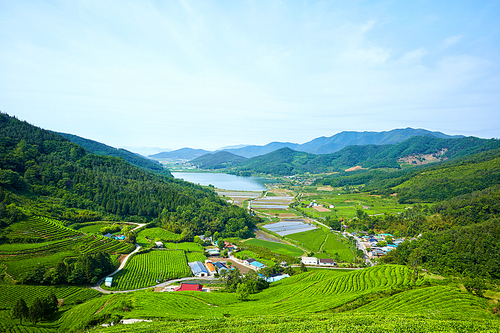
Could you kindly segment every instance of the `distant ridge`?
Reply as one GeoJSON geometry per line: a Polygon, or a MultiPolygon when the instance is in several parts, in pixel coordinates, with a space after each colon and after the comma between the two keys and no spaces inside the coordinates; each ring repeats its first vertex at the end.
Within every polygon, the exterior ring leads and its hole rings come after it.
{"type": "Polygon", "coordinates": [[[381,132],[367,132],[345,131],[341,132],[330,137],[319,137],[303,144],[277,142],[273,142],[263,146],[249,146],[237,149],[224,149],[234,154],[249,158],[266,154],[285,147],[295,150],[315,154],[329,154],[340,150],[345,147],[352,145],[369,145],[367,144],[379,145],[392,144],[402,142],[414,136],[423,136],[446,139],[451,138],[459,138],[464,136],[458,135],[453,136],[438,132],[434,132],[423,129],[414,129],[409,127],[404,129],[397,129],[381,132]]]}
{"type": "MultiPolygon", "coordinates": [[[[256,145],[249,145],[238,148],[230,148],[236,146],[228,146],[217,151],[224,151],[247,158],[264,155],[282,148],[289,148],[293,150],[315,154],[330,154],[352,145],[381,145],[392,144],[402,142],[412,137],[418,136],[422,136],[446,139],[464,137],[461,135],[447,135],[441,132],[435,132],[423,129],[414,129],[409,127],[404,129],[395,129],[388,131],[378,132],[364,131],[366,132],[344,131],[336,134],[330,137],[319,137],[303,144],[287,142],[272,142],[262,146],[256,145]]],[[[203,149],[183,148],[177,150],[150,155],[147,157],[159,160],[164,159],[176,159],[191,160],[208,153],[214,153],[203,149]]]]}
{"type": "Polygon", "coordinates": [[[212,154],[210,153],[204,155],[200,157],[194,159],[190,161],[190,163],[200,168],[209,169],[219,169],[228,168],[236,165],[247,160],[247,158],[237,155],[231,153],[226,151],[220,151],[212,154]]]}
{"type": "Polygon", "coordinates": [[[158,160],[165,159],[175,159],[190,160],[212,152],[201,149],[197,149],[187,148],[188,147],[168,152],[163,152],[147,156],[150,158],[158,160]]]}

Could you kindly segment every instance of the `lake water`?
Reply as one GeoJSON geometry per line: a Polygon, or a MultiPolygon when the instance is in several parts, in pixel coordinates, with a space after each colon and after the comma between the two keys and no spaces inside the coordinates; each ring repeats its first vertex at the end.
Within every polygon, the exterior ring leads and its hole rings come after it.
{"type": "Polygon", "coordinates": [[[208,185],[212,185],[220,189],[235,191],[263,191],[268,189],[263,184],[270,183],[276,183],[280,181],[259,177],[245,177],[219,173],[206,173],[184,172],[170,172],[174,177],[180,179],[197,184],[208,186],[208,185]]]}

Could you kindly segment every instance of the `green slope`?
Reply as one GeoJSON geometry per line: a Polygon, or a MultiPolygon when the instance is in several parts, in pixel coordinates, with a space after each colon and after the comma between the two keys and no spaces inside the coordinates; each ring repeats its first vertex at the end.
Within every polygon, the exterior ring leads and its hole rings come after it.
{"type": "Polygon", "coordinates": [[[156,161],[153,161],[124,149],[119,149],[97,142],[93,140],[86,139],[75,135],[64,133],[59,133],[60,135],[81,146],[93,153],[97,155],[100,155],[116,157],[120,157],[133,165],[137,166],[146,170],[167,175],[171,175],[168,170],[164,169],[162,165],[156,161]]]}

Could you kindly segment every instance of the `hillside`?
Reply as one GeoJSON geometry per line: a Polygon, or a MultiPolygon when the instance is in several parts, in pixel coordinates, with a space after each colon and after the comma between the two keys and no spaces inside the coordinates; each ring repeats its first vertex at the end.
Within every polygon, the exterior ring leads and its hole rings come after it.
{"type": "Polygon", "coordinates": [[[167,152],[163,152],[147,156],[150,158],[158,160],[174,159],[185,160],[191,160],[198,157],[211,152],[201,149],[184,148],[176,150],[167,152]]]}
{"type": "Polygon", "coordinates": [[[246,160],[246,158],[224,151],[220,151],[212,154],[206,154],[190,161],[190,163],[200,168],[207,169],[222,169],[229,168],[238,164],[246,160]]]}
{"type": "Polygon", "coordinates": [[[99,155],[105,156],[120,157],[131,164],[149,171],[160,173],[167,175],[169,175],[169,172],[163,168],[161,164],[156,161],[151,160],[124,149],[118,149],[98,142],[80,137],[75,135],[63,133],[57,133],[64,137],[88,150],[94,154],[99,155]]]}
{"type": "Polygon", "coordinates": [[[1,150],[0,171],[1,199],[6,207],[12,203],[28,214],[37,214],[70,221],[82,222],[103,219],[153,222],[177,233],[185,231],[184,238],[190,238],[196,233],[203,233],[207,230],[214,232],[224,232],[227,224],[235,224],[231,228],[233,235],[251,233],[253,223],[252,218],[239,208],[228,204],[211,191],[196,185],[145,171],[130,164],[119,158],[89,154],[80,146],[69,141],[58,134],[41,129],[4,114],[0,114],[0,134],[1,150]],[[194,214],[198,215],[197,221],[190,218],[194,214]]]}
{"type": "Polygon", "coordinates": [[[348,146],[337,152],[332,154],[315,155],[303,152],[299,152],[286,148],[264,155],[255,157],[241,163],[232,170],[237,173],[259,173],[279,175],[290,175],[307,172],[316,174],[321,173],[343,171],[353,167],[360,167],[365,169],[386,168],[400,169],[403,164],[417,165],[416,161],[427,163],[437,162],[471,155],[500,147],[500,140],[491,139],[491,140],[467,137],[452,139],[443,139],[424,136],[410,138],[403,142],[390,145],[378,145],[348,146]],[[416,163],[410,162],[404,159],[411,157],[416,163]]]}

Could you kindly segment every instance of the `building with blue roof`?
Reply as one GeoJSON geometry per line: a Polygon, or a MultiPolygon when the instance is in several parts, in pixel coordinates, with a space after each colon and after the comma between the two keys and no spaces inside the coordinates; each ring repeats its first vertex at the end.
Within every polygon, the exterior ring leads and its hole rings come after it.
{"type": "Polygon", "coordinates": [[[201,261],[196,261],[194,262],[189,262],[188,264],[194,276],[199,277],[205,277],[209,276],[209,274],[203,263],[199,262],[201,261]]]}

